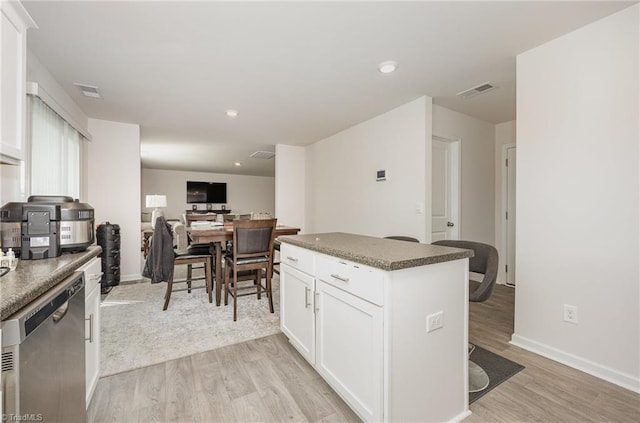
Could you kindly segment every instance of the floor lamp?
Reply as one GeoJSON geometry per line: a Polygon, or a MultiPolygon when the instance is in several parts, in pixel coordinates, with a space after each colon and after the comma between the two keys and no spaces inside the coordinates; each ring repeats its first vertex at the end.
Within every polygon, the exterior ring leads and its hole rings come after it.
{"type": "Polygon", "coordinates": [[[157,218],[164,215],[163,211],[160,209],[167,206],[166,199],[166,195],[146,195],[146,208],[155,208],[152,212],[151,221],[154,228],[155,228],[157,218]]]}

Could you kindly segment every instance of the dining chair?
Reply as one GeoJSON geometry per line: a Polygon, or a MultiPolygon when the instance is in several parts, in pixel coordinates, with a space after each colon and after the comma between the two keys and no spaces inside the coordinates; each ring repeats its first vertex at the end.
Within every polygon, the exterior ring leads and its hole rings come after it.
{"type": "Polygon", "coordinates": [[[274,313],[271,282],[272,278],[273,254],[273,247],[276,223],[277,219],[269,219],[267,220],[234,220],[233,235],[233,243],[232,252],[225,256],[225,305],[227,305],[229,295],[233,296],[233,320],[237,321],[237,300],[239,295],[238,290],[252,290],[242,295],[256,294],[259,301],[264,290],[268,299],[270,312],[274,313]],[[239,286],[239,282],[245,280],[253,280],[252,285],[239,286]],[[262,287],[263,270],[266,282],[266,286],[262,287]]]}
{"type": "MultiPolygon", "coordinates": [[[[499,259],[497,250],[493,246],[478,242],[459,240],[442,240],[431,243],[435,245],[474,250],[474,256],[469,259],[469,271],[478,274],[482,274],[482,281],[469,280],[469,302],[483,302],[489,299],[493,291],[497,278],[499,259]]],[[[487,388],[490,382],[489,376],[483,368],[469,358],[469,392],[479,392],[487,388]]],[[[469,342],[468,351],[469,357],[476,346],[469,342]]]]}
{"type": "Polygon", "coordinates": [[[174,250],[174,233],[165,218],[161,216],[157,219],[150,242],[149,254],[146,259],[142,275],[151,279],[151,283],[158,283],[163,281],[167,283],[164,299],[163,311],[167,310],[172,292],[182,291],[186,290],[191,293],[193,281],[204,280],[210,303],[214,302],[213,297],[212,255],[208,254],[192,254],[187,250],[174,250]],[[187,278],[175,280],[175,266],[187,265],[187,278]],[[204,268],[204,277],[193,277],[192,270],[194,264],[202,264],[204,268]],[[173,291],[173,284],[183,282],[187,284],[187,288],[173,291]]]}

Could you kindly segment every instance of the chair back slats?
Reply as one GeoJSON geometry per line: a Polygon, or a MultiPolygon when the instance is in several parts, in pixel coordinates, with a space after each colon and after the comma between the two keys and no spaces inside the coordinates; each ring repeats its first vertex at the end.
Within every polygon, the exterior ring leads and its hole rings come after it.
{"type": "Polygon", "coordinates": [[[273,227],[263,227],[259,228],[238,228],[237,231],[237,253],[239,257],[249,254],[262,254],[269,251],[269,244],[270,244],[273,231],[273,227]]]}
{"type": "Polygon", "coordinates": [[[272,255],[276,221],[276,219],[269,219],[265,220],[238,220],[234,221],[233,238],[233,256],[239,259],[242,258],[263,256],[268,258],[272,255]]]}

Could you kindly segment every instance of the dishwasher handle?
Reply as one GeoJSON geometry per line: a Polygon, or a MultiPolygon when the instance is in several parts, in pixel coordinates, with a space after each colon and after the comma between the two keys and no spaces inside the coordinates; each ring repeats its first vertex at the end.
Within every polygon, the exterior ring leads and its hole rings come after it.
{"type": "Polygon", "coordinates": [[[69,301],[67,301],[57,309],[53,312],[52,319],[54,323],[57,323],[64,318],[64,317],[67,313],[69,308],[69,301]]]}

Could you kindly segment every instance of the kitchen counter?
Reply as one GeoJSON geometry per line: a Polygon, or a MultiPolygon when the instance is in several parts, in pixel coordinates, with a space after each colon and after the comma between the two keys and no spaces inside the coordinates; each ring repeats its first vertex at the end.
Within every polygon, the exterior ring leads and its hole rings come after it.
{"type": "Polygon", "coordinates": [[[4,320],[56,285],[85,263],[100,254],[101,247],[93,245],[83,252],[70,254],[64,254],[55,258],[35,260],[20,260],[17,268],[0,278],[0,320],[4,320]]]}
{"type": "Polygon", "coordinates": [[[390,271],[415,267],[472,257],[474,251],[447,247],[381,238],[336,232],[278,237],[280,241],[318,252],[380,269],[390,271]]]}

